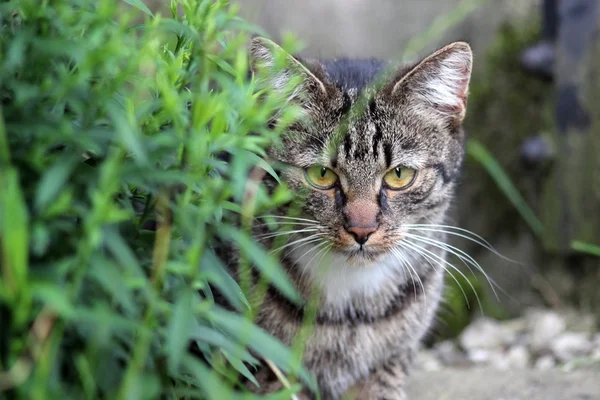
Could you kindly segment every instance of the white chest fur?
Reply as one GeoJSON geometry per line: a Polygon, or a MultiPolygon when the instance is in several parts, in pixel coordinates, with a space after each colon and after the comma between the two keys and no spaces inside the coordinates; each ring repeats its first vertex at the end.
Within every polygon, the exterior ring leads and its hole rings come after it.
{"type": "Polygon", "coordinates": [[[324,304],[334,306],[341,306],[355,298],[369,298],[376,295],[391,285],[397,286],[412,278],[407,265],[410,261],[407,255],[390,253],[373,262],[366,262],[360,265],[349,262],[347,256],[341,253],[324,253],[318,254],[318,249],[311,245],[304,245],[297,248],[291,253],[296,265],[303,275],[308,275],[312,282],[317,283],[321,288],[324,304]]]}

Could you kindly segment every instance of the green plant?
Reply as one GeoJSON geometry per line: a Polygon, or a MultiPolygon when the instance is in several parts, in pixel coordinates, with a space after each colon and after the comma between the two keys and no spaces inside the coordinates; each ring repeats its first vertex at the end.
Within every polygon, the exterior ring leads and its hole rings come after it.
{"type": "Polygon", "coordinates": [[[260,186],[249,200],[245,193],[249,171],[263,159],[264,149],[298,115],[293,107],[281,107],[281,94],[262,89],[247,79],[248,64],[245,48],[250,30],[225,0],[172,0],[172,18],[154,17],[140,0],[126,0],[134,8],[112,0],[86,1],[76,0],[17,0],[0,4],[0,392],[8,391],[13,398],[140,398],[254,398],[237,392],[241,375],[252,381],[252,367],[261,356],[292,377],[292,387],[277,396],[289,398],[296,376],[313,385],[308,373],[301,367],[298,355],[251,323],[247,295],[226,272],[211,245],[216,241],[236,244],[242,256],[293,301],[298,301],[296,292],[274,258],[252,240],[238,222],[275,207],[291,199],[283,185],[270,195],[260,186]],[[239,312],[230,312],[215,304],[209,284],[218,289],[239,312]],[[191,354],[189,344],[193,342],[203,359],[191,354]],[[279,116],[276,126],[268,124],[276,111],[279,116]],[[218,157],[228,153],[228,163],[218,157]]]}
{"type": "Polygon", "coordinates": [[[467,143],[467,154],[478,162],[494,181],[497,186],[520,214],[534,234],[540,239],[543,234],[544,228],[542,223],[528,204],[505,171],[497,160],[480,142],[475,139],[470,139],[467,143]]]}
{"type": "Polygon", "coordinates": [[[571,245],[572,249],[582,253],[584,253],[595,256],[599,256],[600,258],[600,245],[592,244],[579,241],[574,241],[571,245]]]}

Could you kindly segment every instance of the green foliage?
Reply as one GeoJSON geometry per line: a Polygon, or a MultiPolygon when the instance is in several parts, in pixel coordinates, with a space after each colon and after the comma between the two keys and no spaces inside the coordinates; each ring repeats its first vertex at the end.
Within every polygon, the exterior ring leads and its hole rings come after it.
{"type": "MultiPolygon", "coordinates": [[[[140,398],[254,398],[237,393],[241,375],[251,379],[257,355],[268,359],[280,369],[313,385],[307,371],[301,368],[298,355],[240,315],[250,315],[247,295],[227,273],[213,249],[214,242],[231,243],[277,287],[295,302],[298,295],[277,262],[239,226],[241,211],[246,221],[291,199],[283,186],[272,196],[259,186],[250,198],[245,195],[249,171],[258,164],[264,165],[264,150],[298,115],[294,107],[282,107],[281,94],[265,90],[249,79],[246,46],[250,28],[236,16],[236,10],[223,0],[174,0],[171,6],[173,18],[154,17],[141,0],[87,2],[79,0],[18,0],[0,3],[0,392],[9,391],[12,398],[140,398]],[[228,312],[215,304],[209,285],[218,289],[240,313],[228,312]],[[191,355],[191,342],[205,358],[191,355]],[[275,112],[279,115],[276,127],[268,125],[275,112]],[[228,153],[228,162],[218,157],[228,153]]],[[[290,388],[280,397],[289,398],[290,388]]]]}
{"type": "Polygon", "coordinates": [[[539,237],[543,234],[544,228],[542,223],[527,203],[497,160],[491,154],[484,146],[475,139],[471,139],[467,144],[467,151],[468,155],[474,158],[485,169],[496,184],[506,197],[518,211],[521,216],[527,223],[532,231],[539,237]]]}
{"type": "Polygon", "coordinates": [[[590,244],[592,243],[587,243],[579,241],[574,241],[571,245],[572,249],[577,251],[591,255],[600,257],[600,245],[590,244]]]}
{"type": "Polygon", "coordinates": [[[526,73],[519,64],[520,53],[529,45],[538,39],[540,24],[529,21],[517,21],[502,26],[495,41],[487,53],[478,57],[470,87],[469,106],[465,127],[470,138],[477,140],[476,145],[469,145],[464,180],[470,184],[459,194],[470,204],[475,204],[486,214],[482,224],[472,224],[469,228],[488,238],[494,237],[499,232],[516,232],[521,226],[514,221],[524,220],[535,234],[540,235],[542,228],[538,221],[539,210],[535,206],[538,202],[538,182],[546,171],[524,171],[520,158],[520,148],[524,140],[533,135],[550,130],[553,125],[553,86],[526,73]]]}

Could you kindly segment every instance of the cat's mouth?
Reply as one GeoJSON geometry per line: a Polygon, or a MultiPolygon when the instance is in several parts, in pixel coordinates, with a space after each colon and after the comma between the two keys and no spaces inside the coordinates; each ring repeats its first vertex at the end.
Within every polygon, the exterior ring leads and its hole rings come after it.
{"type": "Polygon", "coordinates": [[[342,253],[347,257],[349,261],[354,262],[360,263],[365,262],[373,262],[378,260],[381,256],[385,254],[384,250],[373,247],[375,246],[362,245],[360,246],[354,246],[348,249],[343,250],[342,253]]]}

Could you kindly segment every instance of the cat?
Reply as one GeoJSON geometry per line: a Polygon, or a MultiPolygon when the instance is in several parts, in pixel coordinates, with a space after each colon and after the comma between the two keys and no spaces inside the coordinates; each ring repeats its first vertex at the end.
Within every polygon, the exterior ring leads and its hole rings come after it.
{"type": "MultiPolygon", "coordinates": [[[[268,153],[271,159],[289,167],[282,170],[281,177],[303,200],[299,217],[282,216],[277,220],[297,225],[282,262],[299,291],[307,299],[315,287],[320,297],[313,333],[306,343],[304,363],[315,376],[323,399],[336,400],[351,394],[357,399],[406,399],[405,386],[411,360],[420,342],[430,327],[443,291],[445,254],[443,222],[453,196],[463,159],[465,136],[462,128],[472,67],[472,50],[466,42],[456,42],[440,49],[413,66],[397,68],[389,73],[389,63],[371,60],[302,61],[284,52],[283,68],[275,67],[283,50],[268,39],[254,37],[249,48],[252,70],[259,71],[274,90],[283,90],[294,77],[300,81],[286,98],[300,107],[305,121],[294,125],[268,153]]],[[[290,302],[275,289],[269,288],[256,323],[287,344],[291,344],[298,332],[306,310],[290,302]]],[[[278,388],[279,383],[266,368],[256,374],[261,386],[255,392],[266,393],[278,388]]]]}

